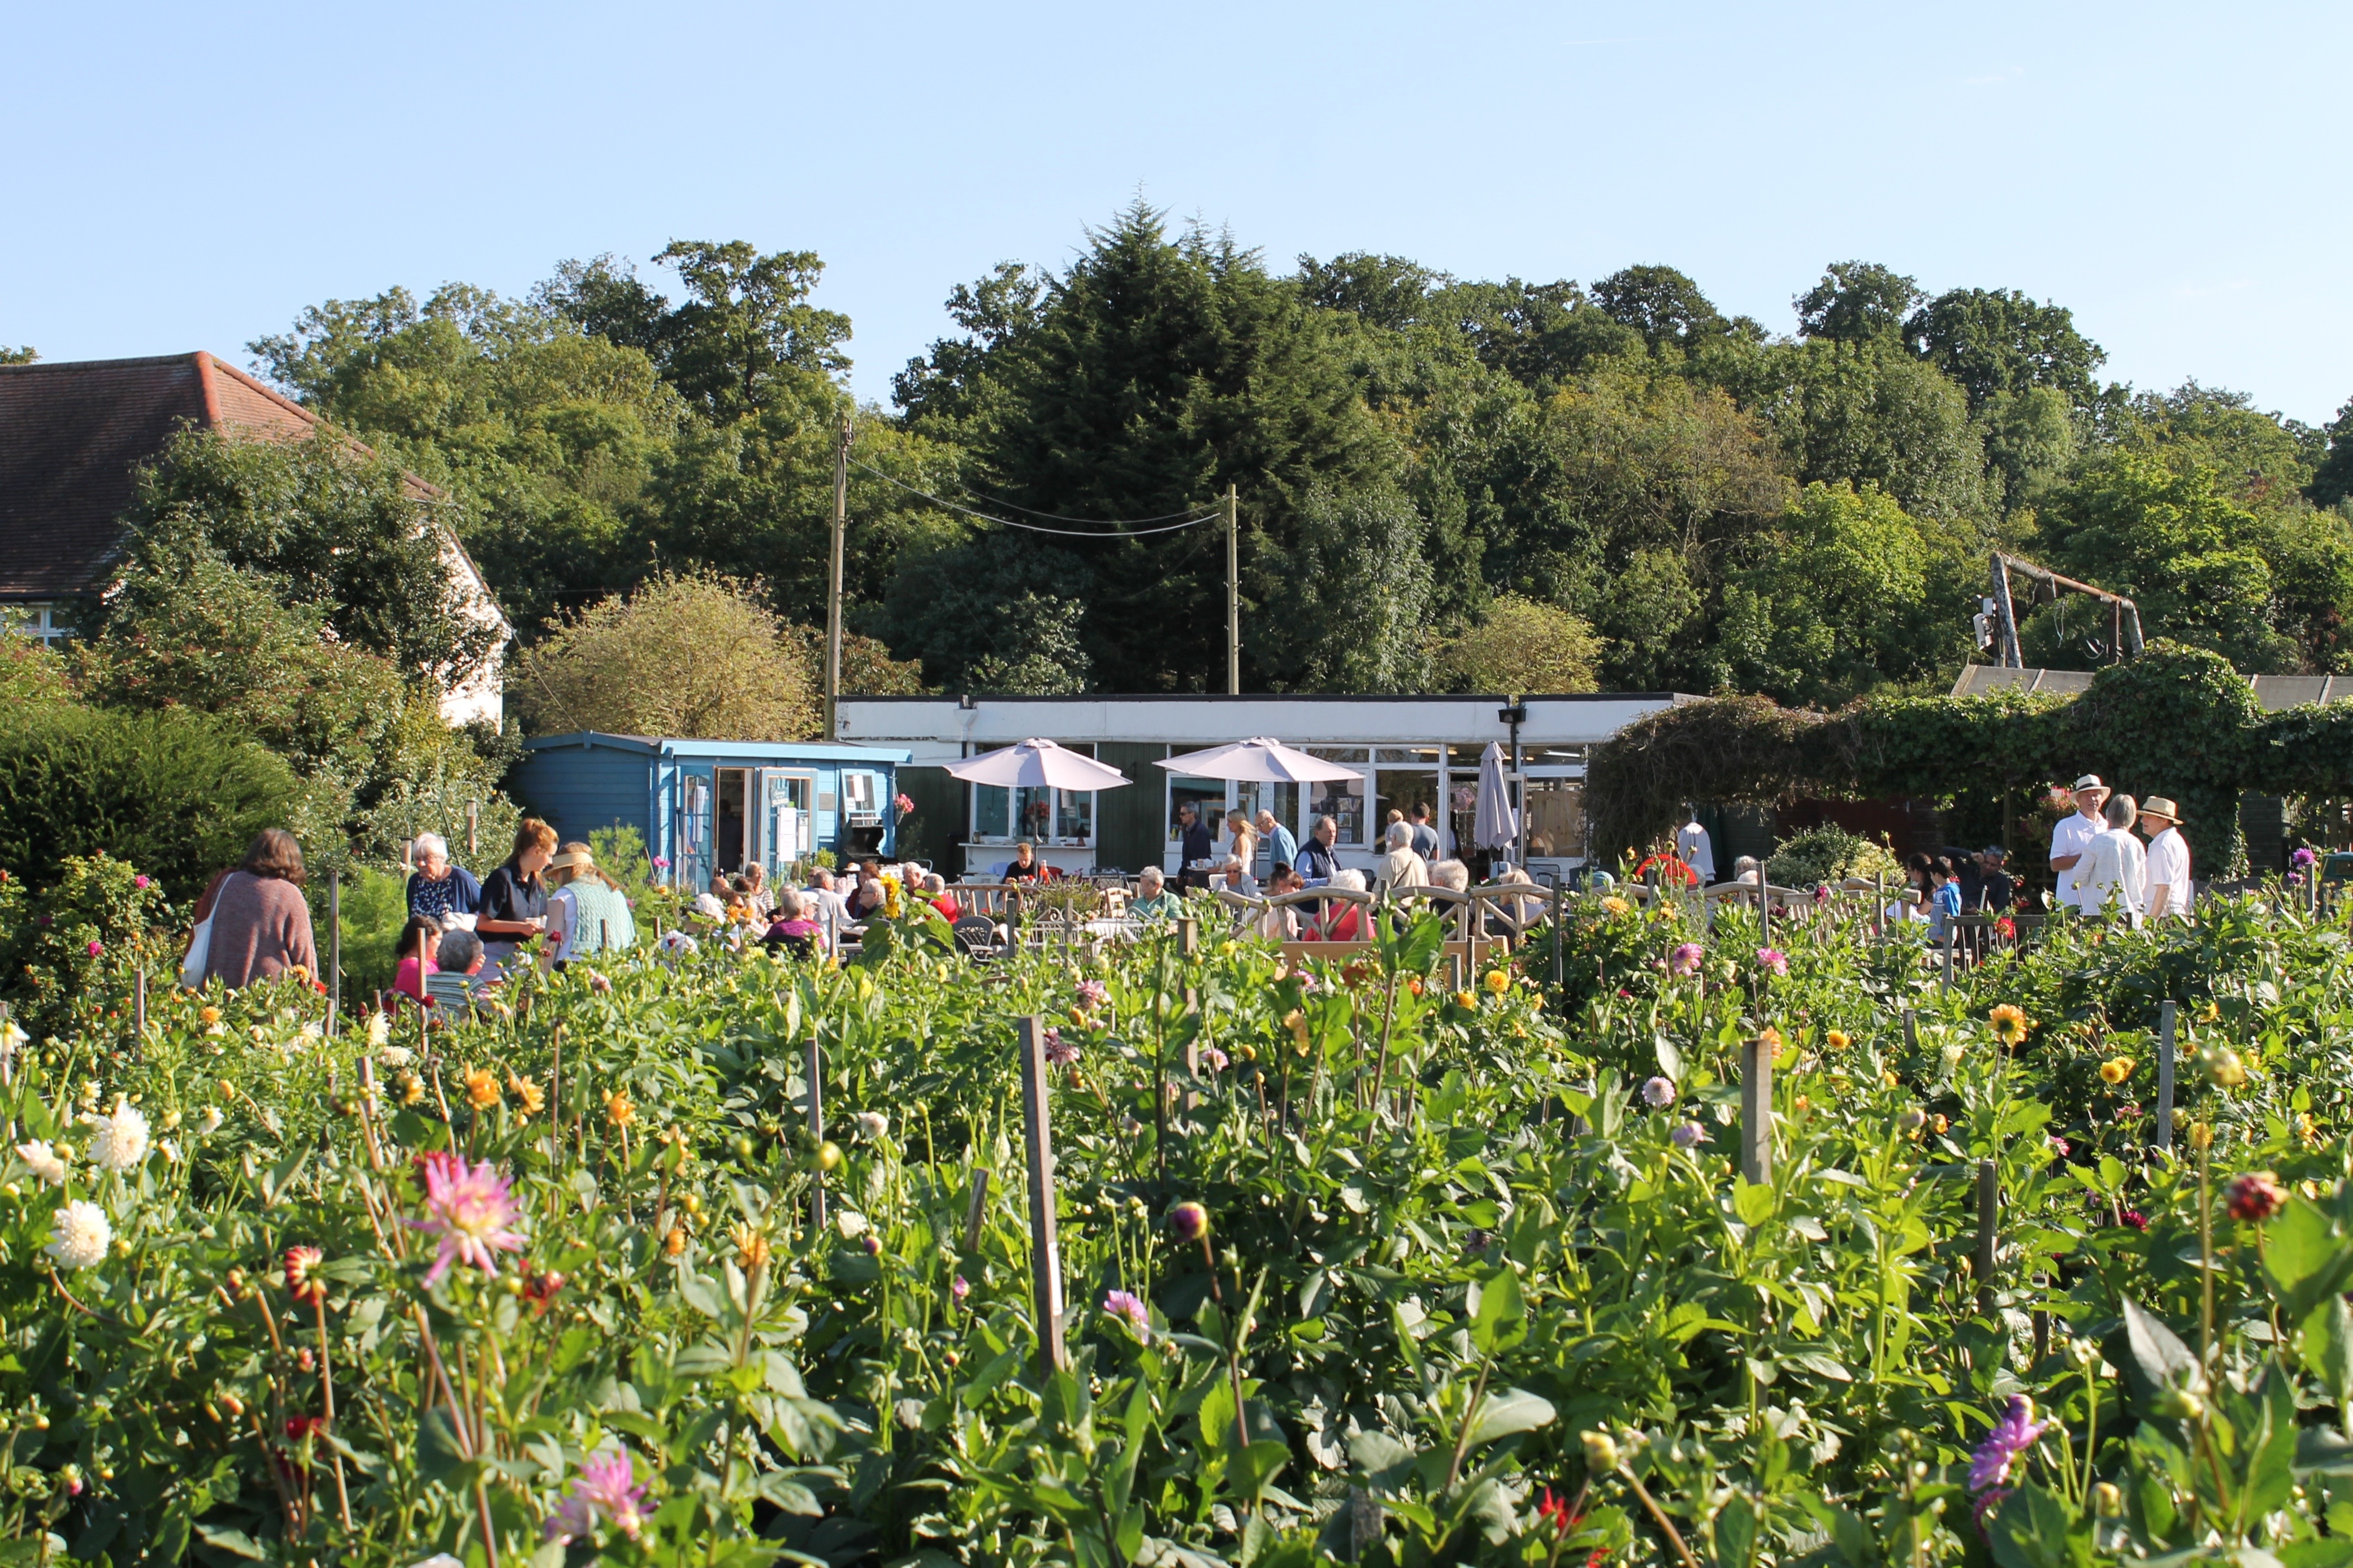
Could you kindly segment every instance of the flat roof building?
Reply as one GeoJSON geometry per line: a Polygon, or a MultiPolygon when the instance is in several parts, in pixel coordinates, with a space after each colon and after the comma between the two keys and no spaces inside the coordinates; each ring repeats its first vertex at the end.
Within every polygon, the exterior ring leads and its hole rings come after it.
{"type": "MultiPolygon", "coordinates": [[[[1181,695],[1041,697],[844,697],[837,703],[836,741],[906,748],[899,785],[917,808],[899,837],[901,854],[928,858],[948,875],[987,879],[1011,858],[1014,844],[1029,839],[1041,858],[1063,870],[1178,868],[1177,811],[1187,803],[1205,812],[1268,810],[1300,839],[1319,816],[1332,816],[1339,826],[1338,857],[1345,865],[1368,866],[1387,811],[1430,805],[1448,854],[1471,833],[1479,758],[1490,741],[1513,744],[1514,727],[1504,715],[1513,698],[1490,695],[1181,695]],[[1098,792],[1005,789],[962,784],[944,772],[949,763],[1031,737],[1050,739],[1121,770],[1131,787],[1098,792]],[[1153,764],[1170,756],[1264,735],[1356,771],[1353,780],[1314,784],[1248,784],[1186,777],[1153,764]]],[[[1518,726],[1530,862],[1564,870],[1583,864],[1586,848],[1583,784],[1587,750],[1644,714],[1687,699],[1669,692],[1521,697],[1518,726]]]]}

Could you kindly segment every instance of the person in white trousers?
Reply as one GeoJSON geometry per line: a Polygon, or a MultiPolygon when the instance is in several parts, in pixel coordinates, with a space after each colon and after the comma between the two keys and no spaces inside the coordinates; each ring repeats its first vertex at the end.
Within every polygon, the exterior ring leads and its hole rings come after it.
{"type": "Polygon", "coordinates": [[[2049,862],[2057,879],[2058,902],[2064,908],[2080,910],[2083,903],[2078,887],[2078,872],[2083,854],[2105,826],[2101,811],[2108,795],[2106,787],[2096,774],[2085,774],[2075,782],[2073,794],[2078,811],[2061,820],[2053,828],[2049,862]]]}
{"type": "Polygon", "coordinates": [[[2139,820],[2149,836],[2146,852],[2147,918],[2153,921],[2168,915],[2186,919],[2190,911],[2193,895],[2190,857],[2188,845],[2180,831],[2181,820],[2174,800],[2152,795],[2139,808],[2139,820]]]}

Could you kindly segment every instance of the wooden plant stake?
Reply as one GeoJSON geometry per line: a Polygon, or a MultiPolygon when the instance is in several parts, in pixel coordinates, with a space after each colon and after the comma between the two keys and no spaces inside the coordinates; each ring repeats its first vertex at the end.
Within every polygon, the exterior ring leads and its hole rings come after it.
{"type": "Polygon", "coordinates": [[[1918,1047],[1917,1037],[1916,1009],[1906,1007],[1901,1012],[1904,1043],[1907,1055],[1916,1054],[1918,1047]]]}
{"type": "Polygon", "coordinates": [[[2172,1115],[2176,1089],[2176,1036],[2178,1007],[2175,1002],[2168,1000],[2160,1003],[2158,1061],[2158,1097],[2151,1141],[2158,1150],[2170,1152],[2172,1146],[2172,1115]]]}
{"type": "MultiPolygon", "coordinates": [[[[1194,963],[1198,961],[1200,945],[1199,921],[1187,916],[1178,921],[1178,942],[1187,982],[1191,979],[1194,963]]],[[[1199,1073],[1199,1031],[1197,1027],[1186,1046],[1186,1066],[1188,1078],[1198,1078],[1199,1073]]],[[[1199,1005],[1198,990],[1188,983],[1184,988],[1187,1013],[1196,1012],[1199,1005]]],[[[1198,1095],[1188,1089],[1184,1102],[1188,1110],[1198,1104],[1198,1095]]],[[[1160,1091],[1165,1098],[1166,1091],[1164,1084],[1160,1091]]]]}
{"type": "Polygon", "coordinates": [[[1763,1184],[1770,1181],[1772,1153],[1773,1055],[1771,1047],[1762,1039],[1750,1039],[1742,1046],[1741,1083],[1742,1118],[1739,1140],[1739,1166],[1742,1176],[1752,1184],[1763,1184]]]}
{"type": "MultiPolygon", "coordinates": [[[[813,1144],[821,1150],[824,1140],[821,1080],[821,1056],[815,1026],[812,1021],[810,1037],[807,1045],[805,1070],[807,1088],[807,1121],[813,1144]]],[[[824,1171],[821,1162],[815,1168],[812,1184],[812,1225],[820,1231],[828,1221],[824,1171]]]]}
{"type": "Polygon", "coordinates": [[[1996,1256],[1999,1213],[1998,1167],[1993,1158],[1979,1159],[1976,1174],[1978,1224],[1975,1256],[1978,1306],[1981,1312],[1993,1312],[1996,1300],[1996,1256]]]}
{"type": "MultiPolygon", "coordinates": [[[[14,1086],[14,1050],[0,1043],[0,1086],[14,1086]]],[[[0,1000],[0,1037],[5,1037],[11,1026],[10,1004],[0,1000]]]]}
{"type": "Polygon", "coordinates": [[[974,1184],[966,1220],[964,1250],[970,1254],[977,1249],[992,1181],[992,1173],[987,1167],[975,1167],[974,1184]]]}
{"type": "Polygon", "coordinates": [[[1038,1016],[1027,1016],[1017,1020],[1025,1110],[1025,1152],[1029,1189],[1034,1312],[1039,1339],[1041,1376],[1068,1369],[1069,1362],[1062,1333],[1062,1285],[1060,1276],[1056,1204],[1054,1191],[1048,1069],[1044,1055],[1044,1031],[1038,1016]]]}
{"type": "Polygon", "coordinates": [[[1948,921],[1942,937],[1940,990],[1949,991],[1954,978],[1955,954],[1955,933],[1948,921]]]}
{"type": "MultiPolygon", "coordinates": [[[[134,1037],[137,1043],[143,1046],[147,1032],[147,975],[142,961],[134,970],[133,1001],[134,1019],[134,1037]]],[[[332,1015],[331,1006],[330,1029],[332,1034],[332,1015]]]]}
{"type": "MultiPolygon", "coordinates": [[[[329,978],[329,1001],[326,1033],[331,1040],[335,1033],[340,1013],[341,961],[340,872],[336,868],[329,871],[328,896],[330,933],[329,978]]],[[[424,986],[421,963],[419,972],[420,991],[424,986]]]]}

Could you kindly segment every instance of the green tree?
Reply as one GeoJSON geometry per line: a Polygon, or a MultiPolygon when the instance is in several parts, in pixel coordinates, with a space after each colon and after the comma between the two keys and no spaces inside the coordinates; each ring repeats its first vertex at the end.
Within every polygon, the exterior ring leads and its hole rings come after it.
{"type": "Polygon", "coordinates": [[[2137,395],[2108,418],[2110,443],[2122,449],[2153,454],[2178,467],[2193,463],[2209,468],[2221,491],[2246,507],[2267,508],[2294,504],[2327,455],[2327,432],[2255,407],[2249,395],[2200,385],[2193,380],[2171,393],[2137,395]]]}
{"type": "Polygon", "coordinates": [[[478,613],[456,573],[456,542],[435,511],[436,498],[417,491],[394,462],[356,449],[332,433],[300,441],[232,440],[214,432],[187,431],[174,438],[160,461],[141,474],[132,520],[132,557],[163,564],[215,555],[229,568],[268,578],[271,597],[310,610],[343,642],[385,658],[406,676],[444,689],[478,670],[505,641],[505,627],[478,613]]]}
{"type": "Polygon", "coordinates": [[[2308,497],[2316,506],[2336,507],[2353,495],[2353,400],[2342,405],[2326,431],[2327,446],[2324,457],[2316,467],[2307,490],[2308,497]]]}
{"type": "Polygon", "coordinates": [[[648,488],[656,462],[690,416],[644,351],[592,334],[545,303],[519,305],[466,285],[452,283],[420,305],[401,288],[369,300],[332,300],[306,310],[290,331],[251,343],[268,373],[320,414],[364,436],[401,466],[451,492],[449,516],[515,624],[529,627],[580,595],[630,583],[643,569],[643,554],[629,555],[624,526],[648,488]]]}
{"type": "MultiPolygon", "coordinates": [[[[1343,496],[1388,482],[1399,459],[1352,385],[1329,319],[1229,238],[1194,230],[1171,237],[1161,215],[1138,203],[1091,238],[1089,250],[1056,279],[1033,321],[960,362],[961,396],[998,404],[1001,415],[973,433],[970,488],[1031,520],[1176,518],[1207,510],[1230,482],[1241,496],[1246,615],[1282,615],[1293,588],[1271,570],[1293,547],[1305,495],[1319,486],[1343,496]]],[[[1223,668],[1223,542],[1213,527],[1146,536],[1105,529],[1103,539],[1057,538],[1056,551],[1086,565],[1084,640],[1094,679],[1114,689],[1188,689],[1216,684],[1223,668]]],[[[1259,640],[1245,637],[1246,679],[1252,685],[1295,684],[1299,671],[1263,664],[1259,640]]],[[[1029,585],[1054,597],[1076,593],[1069,580],[1040,579],[1029,585]]],[[[976,542],[982,552],[1023,550],[994,533],[976,542]]]]}
{"type": "Polygon", "coordinates": [[[1793,300],[1802,337],[1852,342],[1865,342],[1896,338],[1903,332],[1908,314],[1926,300],[1914,279],[1880,264],[1852,261],[1829,264],[1820,281],[1793,300]]]}
{"type": "Polygon", "coordinates": [[[1948,533],[1905,514],[1893,499],[1874,488],[1817,484],[1806,486],[1773,533],[1751,541],[1742,552],[1747,561],[1728,584],[1717,634],[1718,685],[1808,706],[1832,707],[1888,684],[1920,683],[1963,661],[1970,598],[1962,576],[1968,563],[1948,533]]]}
{"type": "Polygon", "coordinates": [[[1087,563],[1038,536],[1017,534],[1007,537],[976,537],[904,552],[890,589],[885,624],[893,651],[919,660],[928,680],[943,689],[1043,695],[1083,691],[1092,669],[1083,631],[1092,575],[1087,563]]]}
{"type": "Polygon", "coordinates": [[[2105,360],[2105,351],[2076,331],[2068,309],[2039,302],[2017,290],[1951,289],[1921,305],[1904,324],[1904,333],[1915,350],[1963,389],[1973,413],[1985,411],[1996,399],[2043,388],[2061,395],[2074,411],[2089,413],[2101,397],[2094,374],[2105,360]]]}
{"type": "Polygon", "coordinates": [[[1914,515],[1939,518],[1976,516],[1983,508],[1984,448],[1959,386],[1892,341],[1845,342],[1819,340],[1767,346],[1732,371],[1731,388],[1743,405],[1762,416],[1779,436],[1784,461],[1800,482],[1876,484],[1914,515]]]}
{"type": "Polygon", "coordinates": [[[1688,351],[1711,338],[1759,332],[1754,322],[1743,319],[1726,320],[1687,275],[1663,265],[1639,265],[1622,269],[1594,284],[1592,297],[1608,316],[1638,332],[1653,353],[1669,346],[1688,351]]]}
{"type": "Polygon", "coordinates": [[[1434,586],[1426,525],[1408,497],[1395,489],[1364,491],[1345,499],[1318,489],[1305,498],[1297,531],[1280,572],[1289,587],[1282,615],[1265,616],[1245,634],[1270,647],[1264,661],[1295,672],[1301,689],[1333,692],[1376,692],[1419,689],[1426,664],[1421,653],[1434,586]]]}
{"type": "Polygon", "coordinates": [[[807,302],[823,274],[823,263],[814,252],[760,253],[749,242],[673,241],[652,259],[676,268],[687,296],[665,319],[659,359],[664,376],[712,421],[721,424],[762,411],[807,383],[848,368],[849,361],[839,346],[850,335],[849,319],[807,302]]]}
{"type": "Polygon", "coordinates": [[[1510,593],[1496,595],[1484,619],[1435,642],[1430,658],[1439,690],[1504,694],[1565,694],[1594,690],[1603,646],[1588,622],[1564,609],[1510,593]]]}
{"type": "Polygon", "coordinates": [[[515,665],[509,696],[534,731],[553,734],[591,730],[636,734],[731,740],[802,740],[817,734],[822,675],[808,667],[806,639],[797,637],[767,609],[761,588],[709,575],[664,574],[627,597],[612,595],[567,618],[522,654],[515,665]]]}
{"type": "Polygon", "coordinates": [[[0,365],[10,364],[28,364],[37,362],[39,355],[37,350],[29,345],[12,347],[0,345],[0,365]]]}
{"type": "Polygon", "coordinates": [[[2221,654],[2244,672],[2291,670],[2299,663],[2295,645],[2273,625],[2275,581],[2261,545],[2264,531],[2255,515],[2223,493],[2214,468],[2195,460],[2169,462],[2152,455],[2124,450],[2095,458],[2079,481],[2053,498],[2041,514],[2042,528],[2057,558],[2073,574],[2136,600],[2147,633],[2221,654]]]}

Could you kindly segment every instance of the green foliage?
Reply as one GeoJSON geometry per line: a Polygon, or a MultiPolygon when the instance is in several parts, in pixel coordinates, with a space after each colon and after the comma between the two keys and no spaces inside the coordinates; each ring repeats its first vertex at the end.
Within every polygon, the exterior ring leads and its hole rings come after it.
{"type": "Polygon", "coordinates": [[[1345,499],[1319,487],[1302,503],[1296,541],[1275,575],[1283,583],[1272,623],[1258,642],[1307,689],[1373,692],[1422,690],[1429,678],[1422,647],[1431,612],[1434,574],[1427,548],[1427,528],[1407,497],[1396,489],[1365,492],[1345,499]]]}
{"type": "Polygon", "coordinates": [[[214,870],[240,859],[253,835],[263,827],[301,823],[306,812],[297,782],[281,760],[208,721],[176,713],[142,713],[61,706],[0,716],[0,867],[37,889],[56,884],[71,860],[105,855],[144,869],[177,901],[195,898],[214,870]]]}
{"type": "Polygon", "coordinates": [[[175,437],[158,464],[142,473],[132,515],[130,574],[170,573],[206,560],[264,579],[286,605],[315,616],[345,643],[385,658],[406,677],[446,688],[472,674],[503,645],[505,628],[470,605],[449,568],[452,542],[423,497],[413,492],[396,464],[329,437],[289,441],[232,440],[214,432],[187,431],[175,437]]]}
{"type": "Polygon", "coordinates": [[[517,660],[509,697],[533,731],[553,734],[591,730],[630,734],[753,740],[804,739],[816,732],[820,675],[807,667],[805,644],[787,637],[756,589],[710,575],[662,575],[625,599],[617,595],[583,609],[517,660]]]}
{"type": "Polygon", "coordinates": [[[73,647],[82,689],[92,700],[121,710],[206,714],[284,759],[303,784],[301,811],[289,818],[319,850],[349,842],[361,855],[395,855],[401,841],[428,828],[448,835],[463,826],[469,801],[480,800],[489,823],[512,826],[514,812],[493,787],[504,767],[442,720],[438,695],[427,683],[404,679],[390,660],[333,637],[318,605],[284,600],[285,581],[259,568],[234,566],[218,552],[176,536],[145,538],[137,549],[99,635],[73,647]]]}
{"type": "Polygon", "coordinates": [[[1691,800],[1780,802],[1798,797],[1978,799],[2022,814],[2034,795],[2091,770],[2127,794],[2168,795],[2179,803],[2200,875],[2228,879],[2244,870],[2237,795],[2290,773],[2285,758],[2295,751],[2301,777],[2318,777],[2343,754],[2344,740],[2327,716],[2284,725],[2261,718],[2247,681],[2211,652],[2159,642],[2137,660],[2102,670],[2085,694],[2071,700],[2007,691],[1971,699],[1874,696],[1831,714],[1785,710],[1758,698],[1722,698],[1648,714],[1593,752],[1587,793],[1598,845],[1607,849],[1646,844],[1672,828],[1680,803],[1691,800]],[[2312,753],[2295,751],[2305,723],[2327,741],[2312,753]]]}
{"type": "Polygon", "coordinates": [[[2064,922],[1938,987],[1918,941],[1874,941],[1850,898],[1775,922],[1787,973],[1754,967],[1755,917],[1587,898],[1465,998],[1446,994],[1441,925],[1423,919],[1340,964],[1236,940],[1181,956],[1166,936],[1086,957],[1022,951],[978,967],[892,923],[895,952],[839,971],[752,952],[633,957],[520,987],[432,1037],[324,1029],[322,999],[290,983],[200,996],[159,993],[135,1052],[114,992],[55,1043],[19,1052],[0,1094],[12,1132],[0,1224],[0,1392],[11,1470],[0,1522],[28,1557],[320,1559],[391,1568],[493,1537],[500,1555],[670,1564],[818,1561],[1513,1564],[1675,1561],[1660,1521],[1711,1563],[2056,1563],[2224,1553],[2308,1563],[2347,1497],[2353,1195],[2345,1184],[2353,982],[2339,931],[2240,900],[2140,933],[2064,922]],[[1007,1080],[1019,1016],[1059,1020],[1048,1074],[1068,1365],[1052,1364],[1032,1309],[1033,1240],[1007,1080]],[[1729,1160],[1744,1056],[1775,1029],[1770,1174],[1747,1181],[1729,1160]],[[2147,1148],[2159,998],[2180,1002],[2179,1100],[2212,1147],[2147,1148]],[[461,1217],[499,1219],[496,1274],[441,1248],[427,1175],[480,1184],[461,1217]],[[2013,1394],[2050,1425],[1973,1488],[1971,1457],[2013,1394]],[[642,1500],[583,1518],[583,1467],[618,1458],[642,1500]],[[1978,1163],[2000,1193],[1994,1275],[1964,1271],[1975,1229],[1978,1163]],[[60,1243],[68,1202],[94,1205],[109,1233],[79,1255],[60,1243]],[[1998,1045],[1988,1013],[2021,1008],[2026,1038],[1998,1045]],[[1198,1239],[1168,1223],[1180,1200],[1206,1221],[1198,1239]],[[1540,986],[1555,941],[1567,992],[1540,986]],[[814,1091],[836,1143],[806,1131],[814,1091]],[[54,1184],[35,1161],[72,1145],[54,1184]]]}
{"type": "Polygon", "coordinates": [[[1903,862],[1884,846],[1828,822],[1779,841],[1767,863],[1767,879],[1776,885],[1809,889],[1824,883],[1835,887],[1844,879],[1883,879],[1892,886],[1900,885],[1904,877],[1903,862]]]}
{"type": "MultiPolygon", "coordinates": [[[[408,917],[406,872],[358,864],[341,873],[338,898],[342,942],[341,960],[346,1005],[356,1006],[378,991],[391,991],[402,954],[398,950],[399,935],[408,917]]],[[[309,894],[315,925],[324,927],[329,914],[324,887],[314,887],[309,894]]],[[[329,945],[322,930],[314,942],[323,968],[328,960],[329,945]]]]}
{"type": "Polygon", "coordinates": [[[1498,694],[1570,693],[1595,689],[1601,645],[1586,621],[1557,607],[1508,593],[1496,595],[1482,622],[1436,644],[1430,656],[1438,690],[1498,694]]]}
{"type": "Polygon", "coordinates": [[[1797,498],[1778,531],[1755,539],[1740,553],[1746,564],[1732,575],[1717,635],[1718,685],[1810,705],[1833,705],[1882,687],[1926,682],[1965,658],[1967,584],[1975,566],[1949,531],[1913,519],[1891,498],[1869,487],[1860,493],[1842,482],[1836,486],[1810,485],[1797,498]]]}
{"type": "Polygon", "coordinates": [[[29,885],[23,878],[0,873],[0,998],[9,1002],[15,1022],[36,1038],[69,1032],[76,1024],[88,1023],[131,989],[130,974],[142,963],[153,973],[178,957],[178,946],[154,929],[169,915],[169,901],[161,884],[130,862],[101,852],[89,856],[67,856],[47,886],[29,885]]]}

